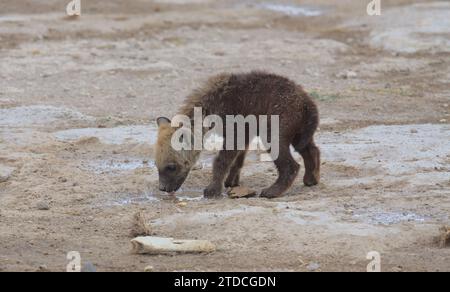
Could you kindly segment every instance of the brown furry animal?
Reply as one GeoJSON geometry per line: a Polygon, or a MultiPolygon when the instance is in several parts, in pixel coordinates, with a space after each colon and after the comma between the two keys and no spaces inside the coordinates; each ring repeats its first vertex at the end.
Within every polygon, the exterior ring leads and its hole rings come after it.
{"type": "MultiPolygon", "coordinates": [[[[193,118],[194,107],[201,107],[203,116],[210,115],[218,115],[225,121],[227,115],[257,116],[264,115],[269,116],[278,115],[280,120],[279,137],[279,156],[274,162],[278,170],[279,176],[275,183],[270,187],[262,191],[261,196],[269,198],[279,197],[290,188],[299,171],[299,165],[292,156],[290,150],[290,144],[300,153],[304,160],[305,166],[304,185],[311,186],[318,184],[320,177],[320,152],[314,141],[313,136],[318,126],[319,118],[317,106],[302,88],[286,78],[262,72],[253,72],[246,74],[224,74],[211,78],[205,85],[188,96],[179,113],[193,118]]],[[[171,145],[171,138],[177,129],[171,127],[171,121],[167,118],[158,118],[159,133],[157,144],[155,148],[156,164],[159,172],[160,184],[160,190],[167,192],[174,192],[180,188],[199,157],[201,151],[189,150],[175,151],[171,145]]],[[[247,150],[221,150],[214,162],[212,183],[204,190],[204,195],[209,198],[222,196],[224,186],[234,187],[239,185],[241,169],[243,166],[247,150]]],[[[247,136],[245,140],[247,147],[254,137],[247,136]]],[[[270,131],[270,122],[268,126],[270,131]]]]}

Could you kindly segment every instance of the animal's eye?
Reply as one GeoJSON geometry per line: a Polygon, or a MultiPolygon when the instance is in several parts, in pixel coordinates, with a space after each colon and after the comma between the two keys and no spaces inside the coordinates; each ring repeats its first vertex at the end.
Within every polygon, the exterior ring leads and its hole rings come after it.
{"type": "Polygon", "coordinates": [[[167,170],[165,171],[171,172],[175,172],[177,170],[177,166],[175,164],[172,164],[168,165],[165,169],[167,170]]]}

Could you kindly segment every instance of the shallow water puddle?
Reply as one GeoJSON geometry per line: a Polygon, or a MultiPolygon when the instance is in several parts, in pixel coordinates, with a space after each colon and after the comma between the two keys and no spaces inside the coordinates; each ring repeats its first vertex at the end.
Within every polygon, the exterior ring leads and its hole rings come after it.
{"type": "Polygon", "coordinates": [[[172,200],[178,202],[197,202],[205,199],[206,200],[203,195],[203,190],[201,189],[186,189],[182,188],[179,190],[174,194],[173,195],[163,194],[159,196],[162,200],[172,200]]]}
{"type": "Polygon", "coordinates": [[[132,194],[124,194],[114,195],[114,198],[104,205],[107,206],[124,206],[138,204],[145,204],[152,203],[160,201],[160,199],[155,196],[152,192],[144,192],[146,193],[132,194]]]}
{"type": "Polygon", "coordinates": [[[264,3],[260,5],[261,8],[281,13],[292,16],[307,16],[305,17],[319,16],[323,14],[323,11],[322,11],[318,9],[309,7],[293,5],[280,4],[270,3],[264,3]]]}
{"type": "Polygon", "coordinates": [[[157,194],[152,191],[145,192],[132,194],[117,194],[113,195],[113,199],[109,202],[103,205],[110,206],[117,206],[138,205],[159,202],[163,201],[186,202],[196,202],[204,200],[203,193],[201,190],[179,190],[176,195],[172,196],[165,194],[157,193],[157,194]]]}

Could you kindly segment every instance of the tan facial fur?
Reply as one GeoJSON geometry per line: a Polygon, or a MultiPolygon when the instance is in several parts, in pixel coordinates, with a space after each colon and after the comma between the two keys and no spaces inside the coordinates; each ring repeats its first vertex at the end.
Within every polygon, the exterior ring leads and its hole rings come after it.
{"type": "Polygon", "coordinates": [[[155,162],[158,169],[159,175],[160,190],[167,192],[174,192],[179,189],[186,179],[191,169],[195,164],[198,159],[200,152],[198,151],[191,151],[185,150],[177,151],[173,149],[171,144],[172,136],[177,129],[171,127],[169,118],[159,118],[158,121],[159,130],[158,135],[158,139],[155,148],[155,162]]]}

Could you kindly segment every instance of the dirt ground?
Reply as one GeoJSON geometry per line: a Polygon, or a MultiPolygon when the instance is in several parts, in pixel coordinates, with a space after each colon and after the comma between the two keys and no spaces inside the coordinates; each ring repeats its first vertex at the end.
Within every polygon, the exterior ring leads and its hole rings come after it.
{"type": "MultiPolygon", "coordinates": [[[[0,4],[0,271],[66,271],[68,251],[80,251],[83,265],[90,262],[99,271],[143,271],[149,264],[157,271],[366,271],[369,251],[379,251],[383,271],[450,271],[450,249],[438,245],[439,228],[450,223],[450,2],[382,0],[382,16],[366,15],[366,1],[353,0],[327,1],[242,1],[186,0],[82,1],[82,17],[70,20],[64,15],[67,0],[26,1],[22,0],[2,0],[0,4]],[[174,115],[183,98],[209,76],[221,72],[245,72],[254,69],[262,69],[284,75],[301,84],[318,102],[321,113],[321,127],[316,139],[323,153],[322,180],[319,186],[305,189],[300,178],[284,198],[274,199],[204,200],[201,195],[211,173],[211,154],[203,155],[201,166],[191,174],[176,200],[158,191],[158,177],[152,161],[152,145],[156,138],[155,117],[174,115]],[[215,243],[219,249],[212,254],[144,256],[131,254],[130,233],[133,215],[139,211],[146,213],[154,235],[184,239],[207,239],[215,243]]],[[[259,162],[255,152],[246,163],[242,181],[245,186],[260,190],[275,181],[276,171],[271,162],[259,162]]]]}

